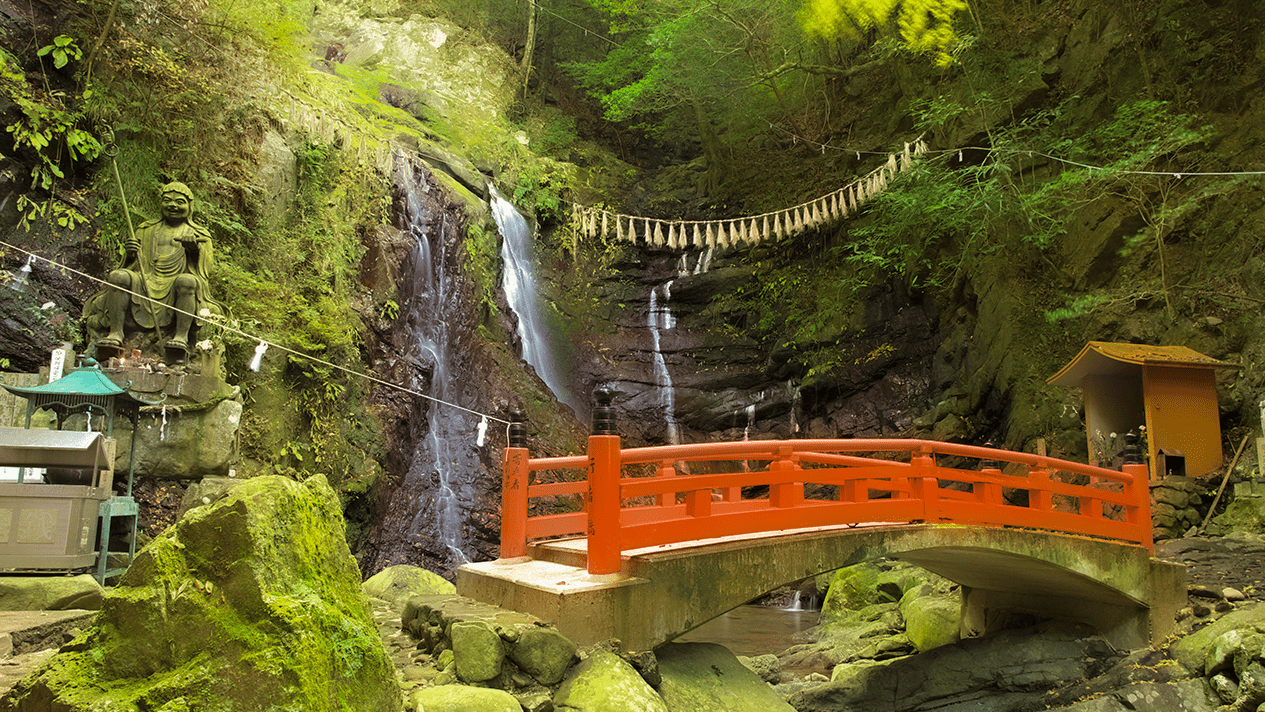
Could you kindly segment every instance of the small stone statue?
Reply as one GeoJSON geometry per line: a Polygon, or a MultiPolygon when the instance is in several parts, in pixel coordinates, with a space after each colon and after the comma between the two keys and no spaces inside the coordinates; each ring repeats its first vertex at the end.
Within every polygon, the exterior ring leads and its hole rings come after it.
{"type": "Polygon", "coordinates": [[[212,244],[209,231],[192,220],[192,193],[183,183],[173,182],[162,187],[162,219],[146,221],[125,242],[125,254],[122,265],[108,276],[109,286],[85,302],[84,314],[90,338],[95,336],[97,347],[122,349],[133,334],[149,334],[149,343],[188,353],[194,323],[192,314],[222,313],[220,306],[210,297],[209,272],[212,262],[212,244]]]}

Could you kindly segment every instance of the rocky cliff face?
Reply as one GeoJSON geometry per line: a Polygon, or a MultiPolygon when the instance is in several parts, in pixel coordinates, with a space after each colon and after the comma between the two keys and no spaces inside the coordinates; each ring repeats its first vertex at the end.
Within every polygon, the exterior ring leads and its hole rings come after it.
{"type": "MultiPolygon", "coordinates": [[[[1024,245],[1032,225],[989,225],[992,258],[976,258],[946,237],[919,257],[930,262],[962,259],[951,280],[934,289],[911,288],[897,275],[827,306],[840,314],[786,314],[759,339],[751,317],[725,295],[769,293],[792,269],[816,270],[832,248],[847,250],[871,219],[863,217],[777,247],[718,250],[713,254],[641,246],[625,248],[609,279],[583,286],[613,308],[585,338],[589,358],[579,380],[587,386],[608,383],[615,388],[622,432],[639,442],[667,442],[674,425],[687,440],[752,437],[844,437],[903,434],[1034,450],[1040,438],[1052,452],[1076,459],[1086,458],[1079,394],[1043,383],[1089,340],[1186,345],[1216,358],[1252,364],[1264,348],[1257,309],[1263,266],[1257,254],[1265,203],[1248,178],[1182,177],[1175,167],[1165,183],[1131,175],[1053,207],[1062,226],[1050,246],[1007,253],[1006,244],[1024,245]],[[794,321],[818,321],[826,326],[808,341],[792,336],[794,321]],[[832,369],[821,369],[803,355],[807,350],[834,351],[832,369]],[[1092,305],[1067,316],[1068,304],[1092,305]],[[665,370],[674,388],[665,397],[665,370]]],[[[1152,159],[1151,167],[1197,162],[1201,170],[1251,171],[1263,157],[1256,106],[1245,97],[1262,82],[1257,35],[1259,3],[1238,1],[1197,7],[1183,3],[1144,3],[1147,9],[1076,1],[1011,13],[994,8],[986,35],[964,57],[965,69],[937,74],[900,59],[876,60],[843,79],[848,145],[889,146],[912,138],[911,107],[937,97],[966,109],[928,130],[936,162],[965,169],[987,159],[986,149],[1020,126],[1052,120],[1087,134],[1116,121],[1120,145],[1147,132],[1147,115],[1121,119],[1120,107],[1148,101],[1165,111],[1180,110],[1208,127],[1206,140],[1152,159]]],[[[1254,404],[1265,382],[1250,368],[1219,383],[1226,434],[1255,424],[1254,404]]],[[[679,173],[667,169],[643,180],[636,202],[643,211],[682,209],[679,173]]],[[[1006,156],[1012,180],[1040,185],[1076,168],[1045,155],[1006,156]]],[[[761,205],[759,174],[768,167],[738,163],[733,196],[761,205]]],[[[802,160],[816,171],[846,175],[852,160],[804,149],[802,160]]],[[[685,210],[703,210],[709,200],[695,191],[685,210]]],[[[1111,153],[1113,143],[1096,145],[1098,156],[1111,153]]]]}

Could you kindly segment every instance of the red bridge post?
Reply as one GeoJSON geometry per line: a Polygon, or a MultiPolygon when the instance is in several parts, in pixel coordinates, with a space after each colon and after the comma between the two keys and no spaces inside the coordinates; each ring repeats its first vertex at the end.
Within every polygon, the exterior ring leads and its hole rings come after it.
{"type": "Polygon", "coordinates": [[[525,414],[516,410],[510,413],[509,440],[503,452],[503,477],[500,558],[524,557],[527,553],[528,488],[530,479],[529,456],[526,440],[525,414]]]}
{"type": "Polygon", "coordinates": [[[589,471],[588,476],[587,538],[588,570],[590,574],[616,574],[622,569],[620,531],[620,510],[621,442],[615,431],[613,410],[610,405],[613,394],[605,390],[599,390],[594,394],[597,401],[593,413],[593,433],[588,440],[589,471]]]}
{"type": "Polygon", "coordinates": [[[909,480],[913,496],[922,501],[923,511],[923,520],[927,522],[933,522],[941,520],[940,505],[940,494],[935,461],[928,446],[924,445],[916,451],[911,453],[911,468],[913,472],[909,480]]]}
{"type": "Polygon", "coordinates": [[[1126,515],[1127,521],[1137,526],[1140,543],[1149,550],[1153,551],[1154,547],[1150,505],[1149,468],[1144,464],[1126,464],[1121,467],[1122,472],[1131,475],[1132,480],[1128,486],[1128,490],[1132,495],[1135,505],[1126,515]]]}

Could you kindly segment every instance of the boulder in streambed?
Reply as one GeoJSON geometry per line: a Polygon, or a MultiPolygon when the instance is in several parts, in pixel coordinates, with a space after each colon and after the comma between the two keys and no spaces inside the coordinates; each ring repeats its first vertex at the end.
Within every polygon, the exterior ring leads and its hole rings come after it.
{"type": "Polygon", "coordinates": [[[1098,675],[1119,657],[1101,638],[1070,629],[1045,627],[1039,629],[1007,631],[984,638],[964,640],[917,655],[839,672],[831,682],[792,694],[787,700],[798,712],[839,712],[878,709],[900,712],[926,709],[965,710],[1003,710],[1044,708],[1043,699],[1053,690],[1098,675]]]}
{"type": "Polygon", "coordinates": [[[675,643],[662,646],[655,651],[662,680],[660,691],[669,712],[793,712],[794,708],[789,705],[757,674],[742,664],[732,652],[720,645],[708,643],[675,643]]]}
{"type": "Polygon", "coordinates": [[[420,710],[427,712],[522,712],[523,708],[514,696],[502,690],[472,687],[455,684],[419,689],[411,695],[409,701],[409,709],[420,710]]]}
{"type": "Polygon", "coordinates": [[[337,496],[321,475],[300,483],[281,476],[245,479],[216,502],[195,508],[147,546],[107,596],[94,625],[0,699],[0,710],[16,712],[127,709],[277,712],[296,709],[313,712],[353,709],[365,712],[399,712],[402,702],[396,679],[361,587],[359,574],[344,537],[345,526],[337,496]]]}
{"type": "Polygon", "coordinates": [[[633,666],[614,653],[602,650],[595,650],[582,662],[574,667],[563,682],[554,697],[554,709],[558,712],[670,712],[663,699],[642,677],[633,666]]]}

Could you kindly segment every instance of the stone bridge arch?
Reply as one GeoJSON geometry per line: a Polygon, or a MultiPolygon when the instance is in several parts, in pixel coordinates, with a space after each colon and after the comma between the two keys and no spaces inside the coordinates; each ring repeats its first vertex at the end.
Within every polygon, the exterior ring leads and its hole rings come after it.
{"type": "Polygon", "coordinates": [[[554,624],[581,646],[615,637],[629,650],[649,650],[781,585],[860,562],[886,557],[913,563],[962,585],[962,637],[977,636],[1000,629],[1008,613],[1019,612],[1044,618],[1074,620],[1092,625],[1115,646],[1131,650],[1162,639],[1170,632],[1178,609],[1185,603],[1185,570],[1181,565],[1155,560],[1141,547],[1043,531],[953,524],[915,524],[824,528],[735,537],[625,552],[620,574],[587,574],[583,539],[536,544],[528,557],[464,565],[458,572],[458,593],[481,601],[533,614],[554,624]]]}

